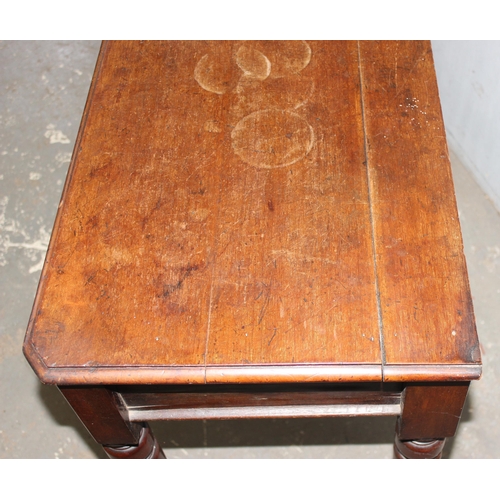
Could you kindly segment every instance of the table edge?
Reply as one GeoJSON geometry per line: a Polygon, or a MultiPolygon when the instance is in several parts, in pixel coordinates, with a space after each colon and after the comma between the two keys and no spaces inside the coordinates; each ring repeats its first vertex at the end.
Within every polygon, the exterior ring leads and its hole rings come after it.
{"type": "Polygon", "coordinates": [[[43,383],[55,385],[121,385],[144,384],[217,384],[301,383],[326,382],[332,383],[365,382],[438,382],[475,380],[481,378],[482,364],[415,365],[345,364],[310,364],[210,365],[174,366],[170,365],[146,366],[104,366],[100,365],[52,367],[47,366],[31,343],[27,342],[23,347],[23,352],[32,368],[43,383]]]}

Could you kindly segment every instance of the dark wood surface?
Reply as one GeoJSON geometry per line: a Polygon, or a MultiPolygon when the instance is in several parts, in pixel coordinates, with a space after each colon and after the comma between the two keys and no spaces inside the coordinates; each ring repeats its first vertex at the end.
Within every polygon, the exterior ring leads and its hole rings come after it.
{"type": "Polygon", "coordinates": [[[470,382],[456,382],[454,383],[426,384],[408,384],[402,394],[402,412],[398,421],[397,434],[401,440],[439,439],[454,436],[460,420],[470,382]]]}
{"type": "Polygon", "coordinates": [[[129,418],[133,421],[243,418],[349,416],[370,415],[401,415],[401,387],[395,384],[382,387],[378,384],[366,384],[252,384],[222,385],[224,384],[186,386],[182,385],[162,386],[123,386],[116,389],[128,411],[129,418]]]}
{"type": "Polygon", "coordinates": [[[103,43],[42,275],[24,347],[28,359],[43,382],[59,384],[230,383],[471,380],[480,376],[481,366],[446,143],[429,42],[301,42],[117,42],[103,43]]]}
{"type": "Polygon", "coordinates": [[[426,42],[361,42],[360,57],[372,212],[384,355],[384,380],[404,379],[407,364],[475,364],[481,361],[467,276],[447,148],[430,45],[426,42]]]}
{"type": "Polygon", "coordinates": [[[282,386],[277,386],[274,391],[266,392],[250,392],[248,388],[237,392],[193,393],[169,393],[157,392],[151,393],[140,390],[134,393],[122,392],[128,410],[133,408],[140,409],[150,408],[173,409],[203,407],[216,407],[266,406],[277,405],[285,406],[296,404],[309,405],[334,403],[339,404],[356,404],[362,401],[365,404],[400,404],[400,392],[342,391],[316,391],[312,389],[293,392],[284,391],[282,386]]]}
{"type": "Polygon", "coordinates": [[[432,440],[426,441],[402,441],[396,436],[394,447],[394,456],[398,459],[442,459],[442,453],[445,443],[445,439],[432,440]]]}
{"type": "Polygon", "coordinates": [[[84,425],[97,442],[104,445],[139,445],[142,428],[139,424],[128,422],[128,409],[118,394],[104,387],[84,387],[59,387],[64,397],[77,414],[84,425]]]}
{"type": "Polygon", "coordinates": [[[107,446],[103,447],[109,458],[124,459],[167,459],[161,447],[156,438],[153,434],[149,426],[146,424],[142,426],[139,442],[136,446],[119,446],[115,447],[107,446]]]}

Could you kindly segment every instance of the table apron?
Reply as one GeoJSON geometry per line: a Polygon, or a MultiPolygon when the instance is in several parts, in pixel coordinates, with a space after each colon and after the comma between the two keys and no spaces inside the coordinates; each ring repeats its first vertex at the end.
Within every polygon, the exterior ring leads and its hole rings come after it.
{"type": "Polygon", "coordinates": [[[148,393],[120,393],[130,421],[177,420],[260,418],[281,418],[355,416],[375,416],[392,415],[396,416],[401,414],[401,393],[392,393],[372,391],[347,392],[342,391],[313,392],[267,393],[263,392],[249,393],[148,393]]]}

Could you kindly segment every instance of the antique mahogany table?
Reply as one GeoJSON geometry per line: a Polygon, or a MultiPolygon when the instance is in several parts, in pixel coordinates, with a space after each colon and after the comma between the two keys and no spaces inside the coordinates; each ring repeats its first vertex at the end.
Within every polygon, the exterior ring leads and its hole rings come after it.
{"type": "Polygon", "coordinates": [[[397,415],[395,456],[439,458],[445,438],[455,434],[470,381],[481,376],[481,361],[430,43],[426,42],[234,42],[195,42],[109,42],[102,45],[24,344],[24,353],[42,382],[57,385],[94,438],[114,457],[157,458],[165,457],[146,422],[154,420],[183,419],[397,415]]]}

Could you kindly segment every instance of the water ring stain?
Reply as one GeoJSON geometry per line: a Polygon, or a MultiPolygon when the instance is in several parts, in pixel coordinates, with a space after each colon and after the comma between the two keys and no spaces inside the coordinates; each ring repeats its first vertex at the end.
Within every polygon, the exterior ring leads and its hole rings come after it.
{"type": "Polygon", "coordinates": [[[314,143],[314,133],[312,127],[302,117],[288,110],[268,109],[252,113],[238,122],[231,135],[233,148],[236,154],[245,162],[255,167],[262,168],[277,168],[290,165],[304,158],[310,151],[314,143]]]}

